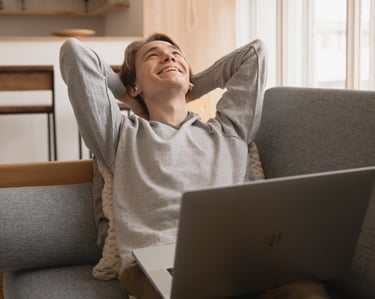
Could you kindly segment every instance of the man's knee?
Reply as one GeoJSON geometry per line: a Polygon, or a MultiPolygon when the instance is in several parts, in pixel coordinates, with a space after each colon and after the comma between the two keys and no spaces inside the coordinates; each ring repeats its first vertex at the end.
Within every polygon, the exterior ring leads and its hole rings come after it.
{"type": "Polygon", "coordinates": [[[310,281],[296,281],[298,282],[289,283],[279,287],[272,289],[268,290],[258,298],[261,299],[330,299],[326,292],[325,287],[322,283],[318,282],[310,281]]]}

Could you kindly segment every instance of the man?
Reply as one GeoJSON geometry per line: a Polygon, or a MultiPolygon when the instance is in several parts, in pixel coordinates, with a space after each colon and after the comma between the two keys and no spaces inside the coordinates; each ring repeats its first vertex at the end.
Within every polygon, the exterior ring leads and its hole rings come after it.
{"type": "Polygon", "coordinates": [[[120,280],[131,294],[139,298],[160,298],[132,258],[131,251],[137,248],[174,243],[176,236],[181,192],[191,189],[240,183],[253,178],[247,155],[248,145],[253,139],[259,125],[266,77],[266,61],[264,45],[258,40],[236,50],[219,60],[206,70],[192,77],[189,65],[177,44],[165,34],[154,34],[145,40],[132,43],[127,47],[120,77],[91,50],[75,39],[68,40],[61,48],[61,73],[68,87],[69,97],[75,113],[81,133],[88,147],[113,173],[113,210],[117,244],[121,259],[120,280]],[[225,92],[218,102],[216,116],[205,123],[201,121],[198,115],[188,111],[187,100],[199,97],[216,88],[226,88],[225,92]],[[138,108],[133,108],[139,115],[130,110],[121,114],[115,98],[127,95],[133,98],[138,108]]]}

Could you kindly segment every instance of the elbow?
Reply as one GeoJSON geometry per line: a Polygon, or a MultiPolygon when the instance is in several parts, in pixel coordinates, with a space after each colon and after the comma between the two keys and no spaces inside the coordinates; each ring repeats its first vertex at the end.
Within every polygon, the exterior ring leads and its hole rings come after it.
{"type": "Polygon", "coordinates": [[[68,40],[64,42],[60,49],[60,63],[65,63],[66,60],[74,58],[78,56],[76,54],[80,52],[80,48],[82,48],[82,45],[80,41],[79,41],[75,38],[69,38],[68,40]]]}
{"type": "Polygon", "coordinates": [[[258,70],[259,75],[262,83],[262,90],[263,88],[264,90],[267,79],[267,75],[268,61],[267,63],[268,51],[266,45],[263,40],[257,39],[250,43],[250,48],[254,51],[257,58],[258,70]]]}
{"type": "Polygon", "coordinates": [[[75,38],[69,38],[68,40],[64,42],[60,49],[59,58],[60,69],[62,77],[65,82],[67,81],[67,75],[70,68],[74,62],[77,58],[77,54],[79,51],[80,46],[81,48],[81,42],[79,41],[75,38]]]}
{"type": "Polygon", "coordinates": [[[260,39],[256,39],[249,44],[250,48],[254,49],[254,50],[257,54],[258,58],[262,60],[266,60],[268,55],[267,47],[264,41],[260,39]]]}

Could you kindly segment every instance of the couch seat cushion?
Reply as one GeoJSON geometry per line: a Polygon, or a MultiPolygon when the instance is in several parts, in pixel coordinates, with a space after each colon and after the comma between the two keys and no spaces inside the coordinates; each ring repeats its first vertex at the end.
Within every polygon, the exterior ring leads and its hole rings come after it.
{"type": "Polygon", "coordinates": [[[16,299],[38,298],[61,299],[104,299],[128,299],[126,292],[117,280],[107,281],[99,281],[92,278],[91,272],[94,265],[81,265],[74,266],[36,270],[21,271],[5,273],[4,278],[4,291],[5,299],[9,298],[16,299]]]}

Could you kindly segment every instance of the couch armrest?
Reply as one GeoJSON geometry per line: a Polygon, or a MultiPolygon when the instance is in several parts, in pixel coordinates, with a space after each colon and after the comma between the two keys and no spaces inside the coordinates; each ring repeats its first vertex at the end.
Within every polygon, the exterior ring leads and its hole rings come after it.
{"type": "Polygon", "coordinates": [[[87,181],[90,176],[90,171],[83,176],[76,169],[91,167],[91,162],[76,161],[78,162],[54,162],[23,164],[0,166],[0,181],[4,187],[5,169],[11,169],[11,173],[8,178],[12,177],[15,179],[8,179],[7,184],[13,187],[16,182],[17,174],[22,173],[22,185],[29,185],[22,187],[16,187],[0,188],[0,272],[77,264],[94,263],[100,258],[100,252],[96,244],[97,232],[93,214],[92,182],[79,182],[84,177],[83,181],[87,181]]]}

